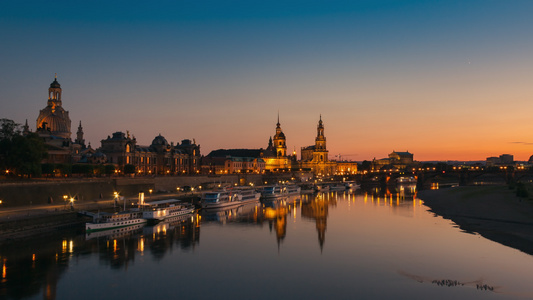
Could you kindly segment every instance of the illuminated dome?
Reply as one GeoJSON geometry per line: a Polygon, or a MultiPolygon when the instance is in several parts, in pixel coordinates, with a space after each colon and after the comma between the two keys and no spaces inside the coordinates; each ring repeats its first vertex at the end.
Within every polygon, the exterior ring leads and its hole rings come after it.
{"type": "Polygon", "coordinates": [[[42,124],[46,123],[46,129],[53,133],[69,133],[69,125],[68,125],[66,120],[63,118],[55,114],[50,114],[42,119],[42,124]]]}
{"type": "Polygon", "coordinates": [[[66,139],[70,139],[71,135],[71,122],[68,111],[63,110],[61,98],[62,90],[56,76],[54,80],[50,85],[47,106],[41,110],[37,119],[37,131],[44,135],[49,135],[47,134],[66,139]]]}

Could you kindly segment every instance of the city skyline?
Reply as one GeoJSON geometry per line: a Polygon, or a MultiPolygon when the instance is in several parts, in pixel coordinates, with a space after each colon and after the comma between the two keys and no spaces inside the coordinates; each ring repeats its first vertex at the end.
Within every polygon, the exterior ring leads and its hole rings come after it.
{"type": "Polygon", "coordinates": [[[513,154],[516,160],[527,160],[533,153],[529,107],[533,89],[531,82],[533,40],[529,32],[533,22],[528,14],[533,6],[529,1],[450,1],[443,3],[428,1],[366,1],[344,2],[308,1],[270,2],[248,1],[187,3],[180,1],[146,7],[142,2],[30,3],[6,3],[0,15],[4,45],[0,50],[1,117],[23,124],[26,118],[32,131],[40,109],[46,106],[48,87],[56,72],[63,89],[63,106],[69,113],[74,128],[81,119],[87,142],[97,149],[101,141],[116,131],[131,132],[141,145],[148,145],[159,133],[169,141],[196,140],[203,154],[222,148],[266,148],[269,137],[274,135],[278,112],[289,152],[313,144],[320,114],[324,123],[330,159],[340,154],[344,159],[360,161],[386,157],[393,150],[414,152],[416,160],[480,160],[505,153],[513,154]]]}

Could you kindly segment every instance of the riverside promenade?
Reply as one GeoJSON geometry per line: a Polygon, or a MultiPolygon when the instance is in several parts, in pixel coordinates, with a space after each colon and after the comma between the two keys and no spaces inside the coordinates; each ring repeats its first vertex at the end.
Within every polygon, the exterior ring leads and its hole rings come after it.
{"type": "Polygon", "coordinates": [[[454,222],[465,232],[479,234],[488,239],[533,255],[533,201],[516,196],[516,192],[503,185],[496,186],[469,186],[435,190],[425,190],[418,193],[418,197],[423,200],[425,205],[429,207],[434,213],[454,222]]]}
{"type": "MultiPolygon", "coordinates": [[[[124,197],[116,201],[114,198],[108,199],[104,199],[96,201],[76,203],[75,200],[71,206],[70,201],[61,201],[64,203],[56,204],[58,203],[48,204],[29,205],[14,207],[10,207],[6,208],[0,207],[0,222],[5,222],[11,220],[15,220],[24,219],[46,215],[61,214],[67,212],[75,212],[89,210],[93,211],[101,209],[106,210],[112,209],[117,206],[117,209],[123,208],[125,200],[127,208],[138,203],[138,197],[124,197]]],[[[196,192],[178,192],[176,193],[168,193],[145,195],[145,201],[149,202],[155,200],[175,198],[178,199],[189,200],[194,197],[200,197],[202,193],[196,192]]]]}
{"type": "MultiPolygon", "coordinates": [[[[60,204],[48,204],[30,205],[8,208],[0,208],[0,243],[29,238],[39,235],[48,234],[58,230],[69,229],[78,230],[82,230],[87,218],[79,215],[78,212],[83,211],[112,211],[121,210],[126,202],[127,208],[138,203],[138,197],[125,197],[115,202],[115,199],[104,199],[92,202],[84,202],[78,203],[74,202],[72,206],[67,202],[60,204]]],[[[148,202],[156,200],[175,198],[188,202],[200,197],[201,193],[185,192],[180,192],[176,193],[167,193],[153,194],[144,198],[148,202]]]]}

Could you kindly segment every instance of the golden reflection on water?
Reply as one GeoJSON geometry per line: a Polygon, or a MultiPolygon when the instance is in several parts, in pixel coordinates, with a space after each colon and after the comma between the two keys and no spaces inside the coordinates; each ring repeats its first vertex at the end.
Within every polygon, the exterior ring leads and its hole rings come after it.
{"type": "Polygon", "coordinates": [[[7,267],[6,265],[7,259],[3,259],[2,272],[2,279],[5,280],[7,276],[7,267]]]}

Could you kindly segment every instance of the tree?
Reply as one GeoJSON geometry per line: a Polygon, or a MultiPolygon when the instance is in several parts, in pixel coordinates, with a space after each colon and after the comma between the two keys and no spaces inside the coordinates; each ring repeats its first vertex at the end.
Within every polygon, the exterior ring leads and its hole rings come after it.
{"type": "Polygon", "coordinates": [[[30,133],[26,135],[22,135],[20,131],[20,126],[13,121],[8,119],[0,119],[0,168],[8,171],[5,173],[10,173],[19,175],[36,176],[41,176],[41,161],[47,154],[45,145],[41,138],[36,133],[30,133]]]}
{"type": "Polygon", "coordinates": [[[0,140],[2,140],[6,139],[11,140],[14,136],[19,135],[20,135],[20,124],[15,123],[13,120],[2,118],[4,119],[0,119],[0,140]]]}

